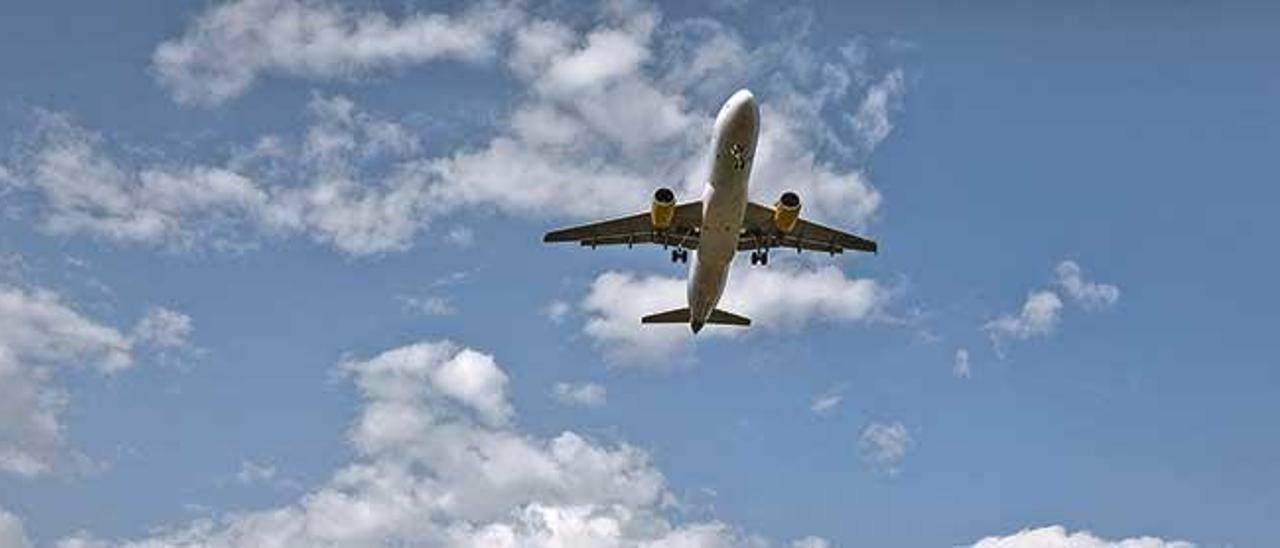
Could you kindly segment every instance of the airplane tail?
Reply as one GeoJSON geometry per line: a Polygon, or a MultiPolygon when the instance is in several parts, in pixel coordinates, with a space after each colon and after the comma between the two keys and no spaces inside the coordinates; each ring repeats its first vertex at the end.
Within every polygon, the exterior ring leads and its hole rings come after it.
{"type": "Polygon", "coordinates": [[[691,322],[690,311],[687,307],[649,315],[642,318],[640,323],[647,324],[657,324],[690,323],[696,334],[704,324],[710,324],[748,326],[752,323],[749,318],[719,309],[714,309],[705,322],[691,322]]]}

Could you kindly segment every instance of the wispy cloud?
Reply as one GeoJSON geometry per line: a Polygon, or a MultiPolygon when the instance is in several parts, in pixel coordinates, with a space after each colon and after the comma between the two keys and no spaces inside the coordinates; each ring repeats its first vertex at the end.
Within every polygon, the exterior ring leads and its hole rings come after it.
{"type": "Polygon", "coordinates": [[[428,296],[401,296],[400,300],[405,309],[415,313],[431,316],[447,316],[455,314],[456,310],[448,298],[436,295],[430,295],[428,296]]]}
{"type": "Polygon", "coordinates": [[[914,442],[902,422],[894,422],[873,422],[864,427],[859,437],[859,445],[864,461],[873,466],[892,474],[897,474],[898,466],[905,457],[908,449],[914,442]]]}
{"type": "Polygon", "coordinates": [[[576,383],[560,382],[555,385],[553,395],[558,402],[565,405],[587,407],[601,407],[607,402],[607,391],[604,386],[594,383],[576,383]]]}
{"type": "Polygon", "coordinates": [[[812,398],[810,406],[810,411],[815,414],[820,415],[828,415],[833,413],[843,400],[843,394],[846,388],[844,385],[838,385],[812,398]]]}
{"type": "Polygon", "coordinates": [[[509,3],[481,2],[457,14],[412,12],[396,19],[379,12],[354,9],[330,1],[261,0],[239,0],[217,4],[195,18],[181,36],[159,44],[151,58],[157,78],[181,103],[218,104],[244,93],[261,75],[285,75],[312,78],[351,78],[372,70],[416,65],[443,59],[477,61],[494,57],[498,38],[521,20],[522,13],[509,3]]]}
{"type": "Polygon", "coordinates": [[[971,375],[971,368],[969,351],[965,348],[960,348],[955,351],[953,359],[952,375],[957,378],[969,378],[971,375]]]}

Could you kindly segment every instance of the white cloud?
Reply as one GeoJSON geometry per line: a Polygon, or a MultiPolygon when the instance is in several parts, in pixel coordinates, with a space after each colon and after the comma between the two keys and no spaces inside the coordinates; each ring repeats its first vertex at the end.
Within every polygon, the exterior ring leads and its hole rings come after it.
{"type": "MultiPolygon", "coordinates": [[[[990,337],[998,353],[1002,353],[1004,340],[1024,340],[1039,336],[1049,335],[1059,322],[1064,303],[1058,293],[1049,289],[1042,289],[1030,293],[1018,314],[1006,314],[988,322],[983,327],[990,337]]],[[[1086,281],[1078,264],[1070,260],[1059,263],[1056,269],[1056,283],[1074,303],[1087,311],[1095,310],[1112,305],[1118,300],[1120,291],[1117,286],[1086,281]]]]}
{"type": "MultiPolygon", "coordinates": [[[[889,292],[874,280],[850,278],[834,266],[810,268],[791,262],[780,261],[767,268],[737,269],[731,276],[719,307],[752,318],[753,328],[780,331],[797,330],[817,321],[856,322],[874,319],[888,300],[889,292]]],[[[686,280],[661,276],[611,271],[597,277],[579,306],[588,317],[583,331],[606,349],[610,357],[624,363],[662,363],[680,359],[692,338],[687,325],[641,325],[640,318],[645,315],[685,306],[686,280]]],[[[698,336],[732,336],[741,332],[740,328],[710,326],[698,336]]]]}
{"type": "Polygon", "coordinates": [[[68,306],[54,292],[0,286],[0,470],[27,477],[49,472],[63,455],[65,426],[60,419],[68,403],[68,395],[54,383],[54,366],[87,366],[103,374],[113,374],[133,365],[132,341],[116,329],[96,323],[68,306]]]}
{"type": "Polygon", "coordinates": [[[273,481],[276,476],[277,471],[275,466],[269,463],[261,464],[246,459],[241,461],[241,468],[234,476],[236,481],[243,485],[249,485],[273,481]]]}
{"type": "Polygon", "coordinates": [[[135,341],[161,348],[178,348],[186,346],[193,329],[193,323],[191,317],[180,312],[162,307],[151,307],[133,329],[133,337],[135,341]]]}
{"type": "Polygon", "coordinates": [[[969,351],[965,348],[958,348],[954,355],[952,373],[955,378],[969,378],[971,375],[971,369],[969,351]]]}
{"type": "Polygon", "coordinates": [[[844,386],[837,386],[813,398],[810,407],[810,411],[819,415],[826,415],[832,413],[839,406],[843,399],[843,394],[844,386]]]}
{"type": "Polygon", "coordinates": [[[1057,324],[1063,304],[1055,292],[1045,290],[1030,293],[1018,314],[1001,316],[985,324],[984,328],[996,345],[997,349],[1001,348],[1001,343],[1006,339],[1024,340],[1036,336],[1048,335],[1057,324]]]}
{"type": "Polygon", "coordinates": [[[469,247],[474,241],[474,233],[470,228],[463,226],[459,226],[451,229],[444,236],[445,241],[458,247],[469,247]]]}
{"type": "Polygon", "coordinates": [[[26,536],[22,521],[15,515],[0,508],[0,546],[7,548],[28,548],[32,546],[29,540],[26,536]]]}
{"type": "Polygon", "coordinates": [[[1120,294],[1119,288],[1114,285],[1085,281],[1080,267],[1075,261],[1067,260],[1062,262],[1056,267],[1057,283],[1074,302],[1087,310],[1093,310],[1113,305],[1118,301],[1120,294]]]}
{"type": "Polygon", "coordinates": [[[889,423],[881,422],[873,422],[867,425],[862,431],[859,438],[859,446],[864,460],[870,464],[885,469],[891,474],[896,473],[898,465],[905,456],[909,447],[913,442],[905,426],[900,422],[889,423]]]}
{"type": "Polygon", "coordinates": [[[404,307],[408,310],[418,313],[430,316],[446,316],[454,314],[456,310],[449,299],[441,296],[432,295],[423,297],[413,296],[402,296],[400,299],[404,307]]]}
{"type": "Polygon", "coordinates": [[[561,323],[572,310],[572,305],[566,302],[559,300],[554,300],[547,305],[543,310],[543,314],[551,321],[555,323],[561,323]]]}
{"type": "Polygon", "coordinates": [[[864,138],[864,144],[868,150],[874,149],[889,135],[893,128],[890,115],[895,103],[905,91],[904,76],[900,69],[889,72],[881,81],[870,86],[852,120],[854,126],[864,138]]]}
{"type": "MultiPolygon", "coordinates": [[[[369,360],[350,360],[339,366],[359,385],[364,401],[348,439],[357,457],[334,473],[329,480],[287,506],[251,512],[233,512],[216,519],[199,520],[123,546],[199,546],[324,545],[367,546],[390,544],[445,546],[738,546],[744,541],[730,526],[717,522],[672,523],[660,509],[672,498],[662,477],[645,452],[628,444],[604,445],[570,431],[545,439],[514,430],[504,373],[488,355],[446,342],[418,343],[388,351],[369,360]]],[[[82,535],[63,542],[93,543],[95,539],[82,535]]]]}
{"type": "Polygon", "coordinates": [[[1176,540],[1167,540],[1149,536],[1112,540],[1102,539],[1087,531],[1068,533],[1064,527],[1056,525],[1033,529],[1025,529],[1012,535],[1001,537],[993,536],[984,538],[975,543],[973,548],[1194,548],[1194,544],[1186,541],[1176,540]]]}
{"type": "MultiPolygon", "coordinates": [[[[451,45],[476,45],[501,58],[520,92],[487,141],[427,157],[413,128],[366,113],[347,98],[316,96],[307,107],[312,126],[293,139],[268,134],[219,165],[115,157],[99,136],[47,114],[34,147],[14,168],[13,177],[24,191],[37,194],[42,227],[55,234],[87,233],[114,242],[187,249],[204,244],[238,250],[265,236],[301,234],[350,254],[365,255],[406,250],[432,222],[464,210],[494,210],[519,216],[592,218],[642,209],[655,185],[673,185],[688,199],[697,196],[705,179],[706,142],[718,104],[736,84],[756,80],[764,118],[753,178],[753,198],[768,202],[786,189],[801,193],[811,218],[860,227],[877,213],[882,198],[858,165],[866,156],[848,154],[880,126],[859,129],[832,122],[847,104],[879,104],[902,74],[895,71],[876,84],[864,77],[864,59],[823,59],[801,33],[782,32],[751,50],[733,30],[705,19],[665,22],[657,8],[641,3],[605,3],[602,16],[578,25],[528,16],[520,5],[482,4],[456,16],[406,15],[398,18],[337,7],[326,1],[244,0],[213,6],[195,20],[184,36],[159,46],[155,62],[162,81],[187,100],[221,100],[239,93],[262,73],[329,77],[421,62],[437,57],[393,52],[416,51],[425,28],[448,27],[476,40],[444,40],[440,55],[450,57],[451,45]]],[[[447,241],[466,244],[468,231],[440,231],[447,241]]]]}
{"type": "Polygon", "coordinates": [[[493,57],[497,39],[520,19],[520,11],[496,2],[480,3],[458,15],[412,13],[396,19],[376,11],[359,11],[325,0],[240,0],[214,5],[195,18],[182,36],[161,43],[151,58],[158,79],[181,103],[216,104],[243,94],[261,74],[277,74],[317,78],[351,78],[375,69],[410,66],[440,59],[475,61],[493,57]]]}
{"type": "Polygon", "coordinates": [[[187,247],[199,240],[223,238],[228,226],[259,215],[267,207],[268,195],[252,181],[236,172],[222,168],[202,166],[125,168],[102,150],[103,141],[100,136],[76,126],[65,116],[43,113],[37,116],[35,134],[36,148],[24,155],[20,173],[23,188],[37,191],[44,199],[42,227],[53,234],[91,233],[116,242],[168,245],[175,248],[187,247]]]}
{"type": "Polygon", "coordinates": [[[791,548],[829,548],[833,545],[829,541],[823,538],[814,536],[808,536],[791,542],[791,548]]]}
{"type": "Polygon", "coordinates": [[[604,405],[607,400],[607,391],[604,386],[594,383],[574,383],[560,382],[555,385],[553,393],[556,400],[564,405],[590,407],[598,407],[604,405]]]}

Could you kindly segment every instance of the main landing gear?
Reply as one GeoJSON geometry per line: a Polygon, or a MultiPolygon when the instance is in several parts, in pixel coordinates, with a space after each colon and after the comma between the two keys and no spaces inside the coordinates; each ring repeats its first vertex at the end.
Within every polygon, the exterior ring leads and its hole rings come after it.
{"type": "Polygon", "coordinates": [[[767,266],[769,257],[768,250],[758,250],[752,252],[750,258],[752,266],[756,265],[767,266]]]}
{"type": "Polygon", "coordinates": [[[672,249],[671,254],[671,261],[674,263],[688,263],[689,254],[687,249],[672,249]]]}

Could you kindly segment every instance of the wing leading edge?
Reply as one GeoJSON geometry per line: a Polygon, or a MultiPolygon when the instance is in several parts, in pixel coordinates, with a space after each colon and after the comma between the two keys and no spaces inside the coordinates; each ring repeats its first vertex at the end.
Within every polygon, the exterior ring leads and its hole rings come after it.
{"type": "Polygon", "coordinates": [[[739,239],[738,250],[742,251],[780,247],[826,252],[834,255],[849,250],[863,251],[874,253],[878,252],[878,244],[874,241],[800,218],[793,229],[785,233],[778,230],[773,221],[775,210],[770,207],[749,201],[745,217],[743,233],[739,239]]]}
{"type": "Polygon", "coordinates": [[[677,206],[670,226],[664,229],[657,229],[653,226],[649,211],[603,221],[576,226],[549,232],[544,237],[543,242],[577,242],[585,246],[617,245],[622,244],[630,245],[651,243],[688,249],[697,249],[699,240],[698,236],[702,219],[702,201],[692,201],[677,206]]]}

